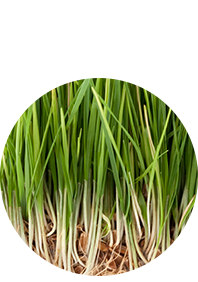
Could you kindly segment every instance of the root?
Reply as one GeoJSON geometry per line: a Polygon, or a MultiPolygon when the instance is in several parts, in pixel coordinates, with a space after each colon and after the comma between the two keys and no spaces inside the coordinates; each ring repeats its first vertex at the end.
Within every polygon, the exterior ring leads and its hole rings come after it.
{"type": "MultiPolygon", "coordinates": [[[[21,219],[20,226],[16,226],[17,231],[20,227],[20,234],[24,241],[28,244],[30,235],[32,242],[31,249],[45,260],[62,269],[83,275],[83,274],[93,276],[106,276],[124,273],[136,268],[141,267],[150,261],[152,256],[158,257],[162,252],[161,244],[156,252],[155,247],[155,243],[152,247],[149,254],[147,252],[144,248],[146,240],[144,226],[141,230],[141,239],[133,226],[131,230],[129,225],[124,224],[121,238],[118,229],[110,230],[112,236],[98,237],[96,248],[96,252],[94,252],[94,257],[90,257],[89,249],[87,248],[90,235],[85,230],[85,226],[81,224],[77,223],[76,227],[72,226],[69,227],[68,235],[61,230],[59,220],[56,230],[54,230],[54,223],[52,217],[47,213],[50,213],[49,209],[45,209],[45,225],[39,220],[33,222],[36,224],[31,227],[32,223],[29,223],[21,219]],[[64,244],[64,239],[68,236],[68,242],[64,244]],[[129,238],[129,231],[132,237],[129,238]],[[89,265],[90,261],[92,262],[92,266],[89,265]],[[39,235],[39,230],[41,234],[39,235]]],[[[116,227],[116,213],[114,216],[115,225],[116,227]]],[[[173,239],[171,239],[171,244],[173,243],[173,239]]]]}
{"type": "MultiPolygon", "coordinates": [[[[100,240],[97,251],[94,267],[87,272],[86,271],[87,269],[88,254],[86,252],[87,240],[88,236],[85,231],[83,226],[78,225],[76,229],[77,238],[75,241],[78,260],[75,261],[72,255],[70,256],[69,271],[79,274],[84,274],[92,276],[107,276],[111,275],[120,274],[130,271],[130,259],[125,239],[125,234],[123,234],[120,244],[117,245],[117,231],[112,229],[113,239],[113,246],[111,246],[102,240],[100,240]]],[[[65,270],[65,268],[62,262],[62,257],[63,256],[59,257],[60,253],[57,249],[57,236],[56,232],[46,238],[47,247],[49,254],[49,259],[50,263],[59,267],[65,270]],[[58,257],[55,255],[58,254],[58,257]]],[[[147,261],[146,255],[143,250],[144,243],[144,239],[141,239],[139,245],[141,252],[145,257],[144,261],[137,255],[138,262],[138,267],[145,265],[145,261],[147,261]]],[[[27,242],[28,240],[28,223],[24,221],[24,228],[27,242]]],[[[36,247],[36,238],[34,234],[33,239],[33,245],[32,249],[38,254],[36,247]]],[[[46,258],[40,251],[39,254],[42,258],[46,260],[46,258]]],[[[161,254],[160,248],[157,252],[156,258],[161,254]]],[[[132,261],[133,269],[135,264],[132,261]]]]}

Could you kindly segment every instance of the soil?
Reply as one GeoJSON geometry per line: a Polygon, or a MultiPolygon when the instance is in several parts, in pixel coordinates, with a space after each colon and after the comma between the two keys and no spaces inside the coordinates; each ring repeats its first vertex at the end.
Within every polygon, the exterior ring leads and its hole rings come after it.
{"type": "MultiPolygon", "coordinates": [[[[112,232],[113,236],[113,247],[110,246],[103,240],[100,241],[98,246],[95,264],[94,269],[91,270],[90,275],[95,276],[103,276],[119,274],[127,272],[130,270],[129,261],[129,255],[127,249],[124,233],[123,238],[119,245],[116,245],[117,231],[113,230],[112,232]]],[[[76,246],[77,252],[82,264],[86,265],[87,259],[86,250],[88,241],[88,237],[84,230],[83,226],[77,226],[77,235],[76,246]]],[[[47,238],[47,242],[51,263],[59,267],[60,267],[56,261],[55,263],[55,258],[57,238],[57,234],[55,233],[48,237],[47,238]]],[[[73,262],[72,267],[72,272],[79,274],[84,274],[86,267],[82,266],[79,262],[73,262]]],[[[146,258],[146,254],[144,252],[144,238],[139,243],[140,249],[146,258]]],[[[35,239],[33,242],[33,250],[40,256],[44,259],[46,258],[40,253],[38,253],[35,244],[35,239]]],[[[146,264],[137,256],[138,263],[138,267],[141,267],[146,264]]],[[[28,223],[24,221],[25,232],[28,240],[28,223]]],[[[161,255],[160,248],[157,252],[156,257],[161,255]]],[[[134,264],[132,262],[132,267],[135,268],[134,264]]],[[[171,244],[174,242],[171,240],[171,244]]],[[[62,264],[62,270],[64,268],[62,264]]]]}
{"type": "MultiPolygon", "coordinates": [[[[100,241],[98,247],[95,265],[94,269],[92,271],[92,275],[100,276],[105,275],[111,275],[125,272],[129,271],[129,262],[127,248],[125,244],[123,243],[117,246],[113,245],[111,248],[105,241],[100,241]]],[[[85,263],[87,259],[86,254],[86,250],[88,238],[86,233],[82,230],[77,241],[78,251],[80,259],[85,263]]],[[[74,272],[77,273],[81,270],[82,275],[85,270],[79,263],[76,264],[74,268],[74,272]]],[[[114,245],[116,239],[115,234],[116,236],[116,230],[113,231],[114,237],[114,245]]]]}
{"type": "MultiPolygon", "coordinates": [[[[134,263],[130,267],[130,261],[124,232],[121,242],[116,246],[117,236],[117,231],[112,229],[113,241],[112,247],[108,243],[109,239],[105,241],[105,238],[101,239],[98,245],[97,250],[96,258],[94,264],[94,268],[90,271],[88,275],[97,276],[102,276],[119,274],[127,272],[132,268],[133,270],[135,267],[134,263]]],[[[88,259],[87,254],[88,239],[88,235],[85,231],[84,226],[78,225],[76,232],[77,236],[75,240],[76,240],[76,247],[77,253],[79,260],[74,261],[73,257],[72,259],[71,271],[78,274],[84,274],[86,270],[86,264],[88,259]]],[[[54,265],[64,269],[62,260],[63,259],[59,260],[59,255],[60,251],[57,247],[57,235],[55,231],[52,235],[46,238],[48,251],[50,259],[50,262],[54,265]]],[[[145,261],[149,261],[148,254],[144,249],[145,245],[145,231],[143,226],[141,226],[142,230],[142,234],[141,238],[138,238],[139,242],[138,242],[140,251],[145,258],[144,262],[137,254],[137,263],[136,267],[141,267],[145,265],[145,261]]],[[[49,216],[47,211],[45,211],[46,224],[45,228],[47,234],[53,228],[53,224],[49,216]]],[[[45,260],[45,255],[40,250],[40,246],[36,245],[35,238],[33,238],[33,242],[32,249],[40,256],[45,260]]],[[[24,221],[24,228],[27,238],[28,243],[28,223],[24,221]]],[[[145,183],[143,186],[143,195],[146,201],[147,199],[147,191],[145,183]]],[[[161,256],[161,249],[160,245],[158,251],[157,249],[156,257],[161,256]]],[[[113,217],[114,221],[114,227],[116,230],[116,212],[113,217]]],[[[170,237],[173,238],[174,228],[171,228],[170,237]]],[[[170,243],[172,244],[173,240],[171,239],[170,243]]]]}

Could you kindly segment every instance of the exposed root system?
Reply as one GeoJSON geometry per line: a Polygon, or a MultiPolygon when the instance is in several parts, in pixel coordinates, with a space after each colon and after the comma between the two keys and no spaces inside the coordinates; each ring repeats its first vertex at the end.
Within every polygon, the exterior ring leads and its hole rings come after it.
{"type": "MultiPolygon", "coordinates": [[[[117,236],[117,230],[112,230],[113,238],[113,244],[111,247],[107,242],[107,240],[100,240],[98,245],[96,258],[95,260],[94,267],[86,274],[93,276],[106,276],[110,275],[121,274],[130,271],[130,260],[127,246],[125,237],[126,237],[125,233],[120,243],[116,246],[117,236]]],[[[87,263],[88,259],[87,254],[88,236],[84,230],[84,226],[77,225],[76,240],[74,237],[77,252],[78,256],[78,260],[75,260],[73,256],[71,256],[71,272],[79,274],[84,274],[87,268],[87,263]]],[[[56,253],[60,254],[61,250],[57,249],[57,236],[56,232],[48,237],[47,238],[47,246],[50,258],[50,263],[63,269],[65,268],[62,262],[60,265],[59,258],[60,257],[56,257],[56,253]]],[[[34,235],[33,240],[33,250],[41,257],[46,260],[45,255],[40,252],[36,246],[36,239],[34,235]]],[[[146,260],[148,258],[146,253],[144,250],[144,246],[145,242],[143,237],[139,243],[140,249],[146,260]]],[[[28,223],[24,221],[24,228],[27,240],[28,241],[29,234],[28,233],[28,223]]],[[[146,264],[138,255],[138,268],[146,264]]],[[[159,247],[155,257],[158,257],[162,253],[159,247]]],[[[132,267],[135,268],[133,261],[132,263],[132,267]]],[[[49,226],[53,224],[48,223],[49,226]]],[[[171,240],[171,244],[174,242],[171,240]]]]}

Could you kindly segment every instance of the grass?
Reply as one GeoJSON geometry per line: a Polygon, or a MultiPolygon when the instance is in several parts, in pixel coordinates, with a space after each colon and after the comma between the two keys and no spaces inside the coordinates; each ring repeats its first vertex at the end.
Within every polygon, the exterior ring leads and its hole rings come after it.
{"type": "Polygon", "coordinates": [[[144,89],[119,80],[97,78],[77,81],[60,86],[45,94],[24,112],[10,133],[2,157],[0,175],[0,182],[5,208],[13,225],[23,240],[39,255],[51,263],[66,270],[87,275],[106,275],[120,273],[137,268],[147,263],[166,250],[179,235],[186,224],[194,204],[197,186],[197,161],[191,141],[183,125],[176,115],[159,99],[144,89]]]}

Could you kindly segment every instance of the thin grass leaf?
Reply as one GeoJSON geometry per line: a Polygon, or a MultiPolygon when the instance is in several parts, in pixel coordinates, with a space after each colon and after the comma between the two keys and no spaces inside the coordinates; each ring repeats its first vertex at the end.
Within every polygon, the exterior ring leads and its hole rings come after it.
{"type": "Polygon", "coordinates": [[[184,224],[186,219],[191,211],[194,205],[195,201],[195,196],[194,196],[189,203],[186,208],[182,216],[179,224],[179,229],[178,227],[179,231],[180,231],[184,224]]]}
{"type": "Polygon", "coordinates": [[[18,185],[19,193],[19,199],[20,203],[24,209],[25,205],[25,201],[24,194],[25,196],[24,189],[24,177],[22,165],[21,158],[22,142],[21,144],[22,138],[22,119],[20,118],[17,123],[16,143],[16,172],[18,185]]]}
{"type": "Polygon", "coordinates": [[[98,98],[103,105],[105,105],[105,106],[112,116],[122,129],[126,135],[133,145],[137,153],[141,166],[141,167],[144,172],[145,168],[144,162],[140,148],[136,143],[128,132],[115,116],[111,110],[105,102],[99,95],[98,98]]]}
{"type": "Polygon", "coordinates": [[[84,81],[79,89],[79,90],[76,95],[76,97],[77,97],[73,106],[67,122],[66,128],[68,128],[72,122],[74,117],[77,112],[80,105],[85,95],[87,89],[90,83],[90,81],[91,80],[88,79],[84,80],[84,81]]]}
{"type": "Polygon", "coordinates": [[[122,211],[127,214],[128,213],[129,205],[128,203],[126,208],[127,209],[125,209],[123,201],[123,195],[119,178],[118,172],[116,168],[116,164],[115,157],[113,151],[112,144],[113,146],[120,163],[123,173],[127,182],[127,186],[129,186],[128,179],[123,162],[116,144],[108,124],[101,106],[100,100],[98,99],[98,95],[94,89],[92,88],[93,93],[96,99],[100,115],[103,126],[104,131],[106,139],[105,137],[105,139],[108,149],[109,157],[111,162],[112,170],[114,175],[116,186],[121,204],[122,211]]]}
{"type": "Polygon", "coordinates": [[[189,200],[191,200],[195,194],[197,190],[196,184],[197,176],[197,163],[196,156],[197,155],[193,154],[193,158],[191,170],[191,174],[189,188],[189,200]]]}
{"type": "MultiPolygon", "coordinates": [[[[41,171],[41,165],[40,160],[43,147],[46,140],[47,133],[49,128],[51,116],[52,113],[50,112],[48,119],[48,122],[47,122],[45,131],[43,137],[42,143],[39,149],[38,145],[36,149],[34,146],[34,155],[36,159],[35,161],[35,165],[34,170],[31,181],[30,191],[28,197],[29,206],[30,206],[31,192],[32,194],[34,182],[36,178],[38,175],[36,176],[38,170],[40,169],[39,174],[41,171]]],[[[39,186],[39,182],[37,182],[36,188],[37,186],[37,192],[35,192],[32,200],[31,209],[32,209],[34,201],[35,201],[36,197],[37,194],[40,187],[39,186]]],[[[42,181],[42,177],[44,174],[44,169],[42,175],[40,178],[40,182],[42,181]]],[[[35,130],[38,131],[38,125],[35,130]]],[[[39,140],[35,141],[38,142],[38,141],[39,140]]],[[[35,112],[34,115],[36,114],[35,112]]],[[[38,177],[37,180],[38,181],[38,177]]],[[[57,135],[58,137],[58,134],[57,135]]],[[[55,142],[54,143],[55,145],[55,142]]],[[[39,146],[39,143],[38,144],[39,146]]],[[[50,158],[50,155],[49,156],[50,158]]]]}

